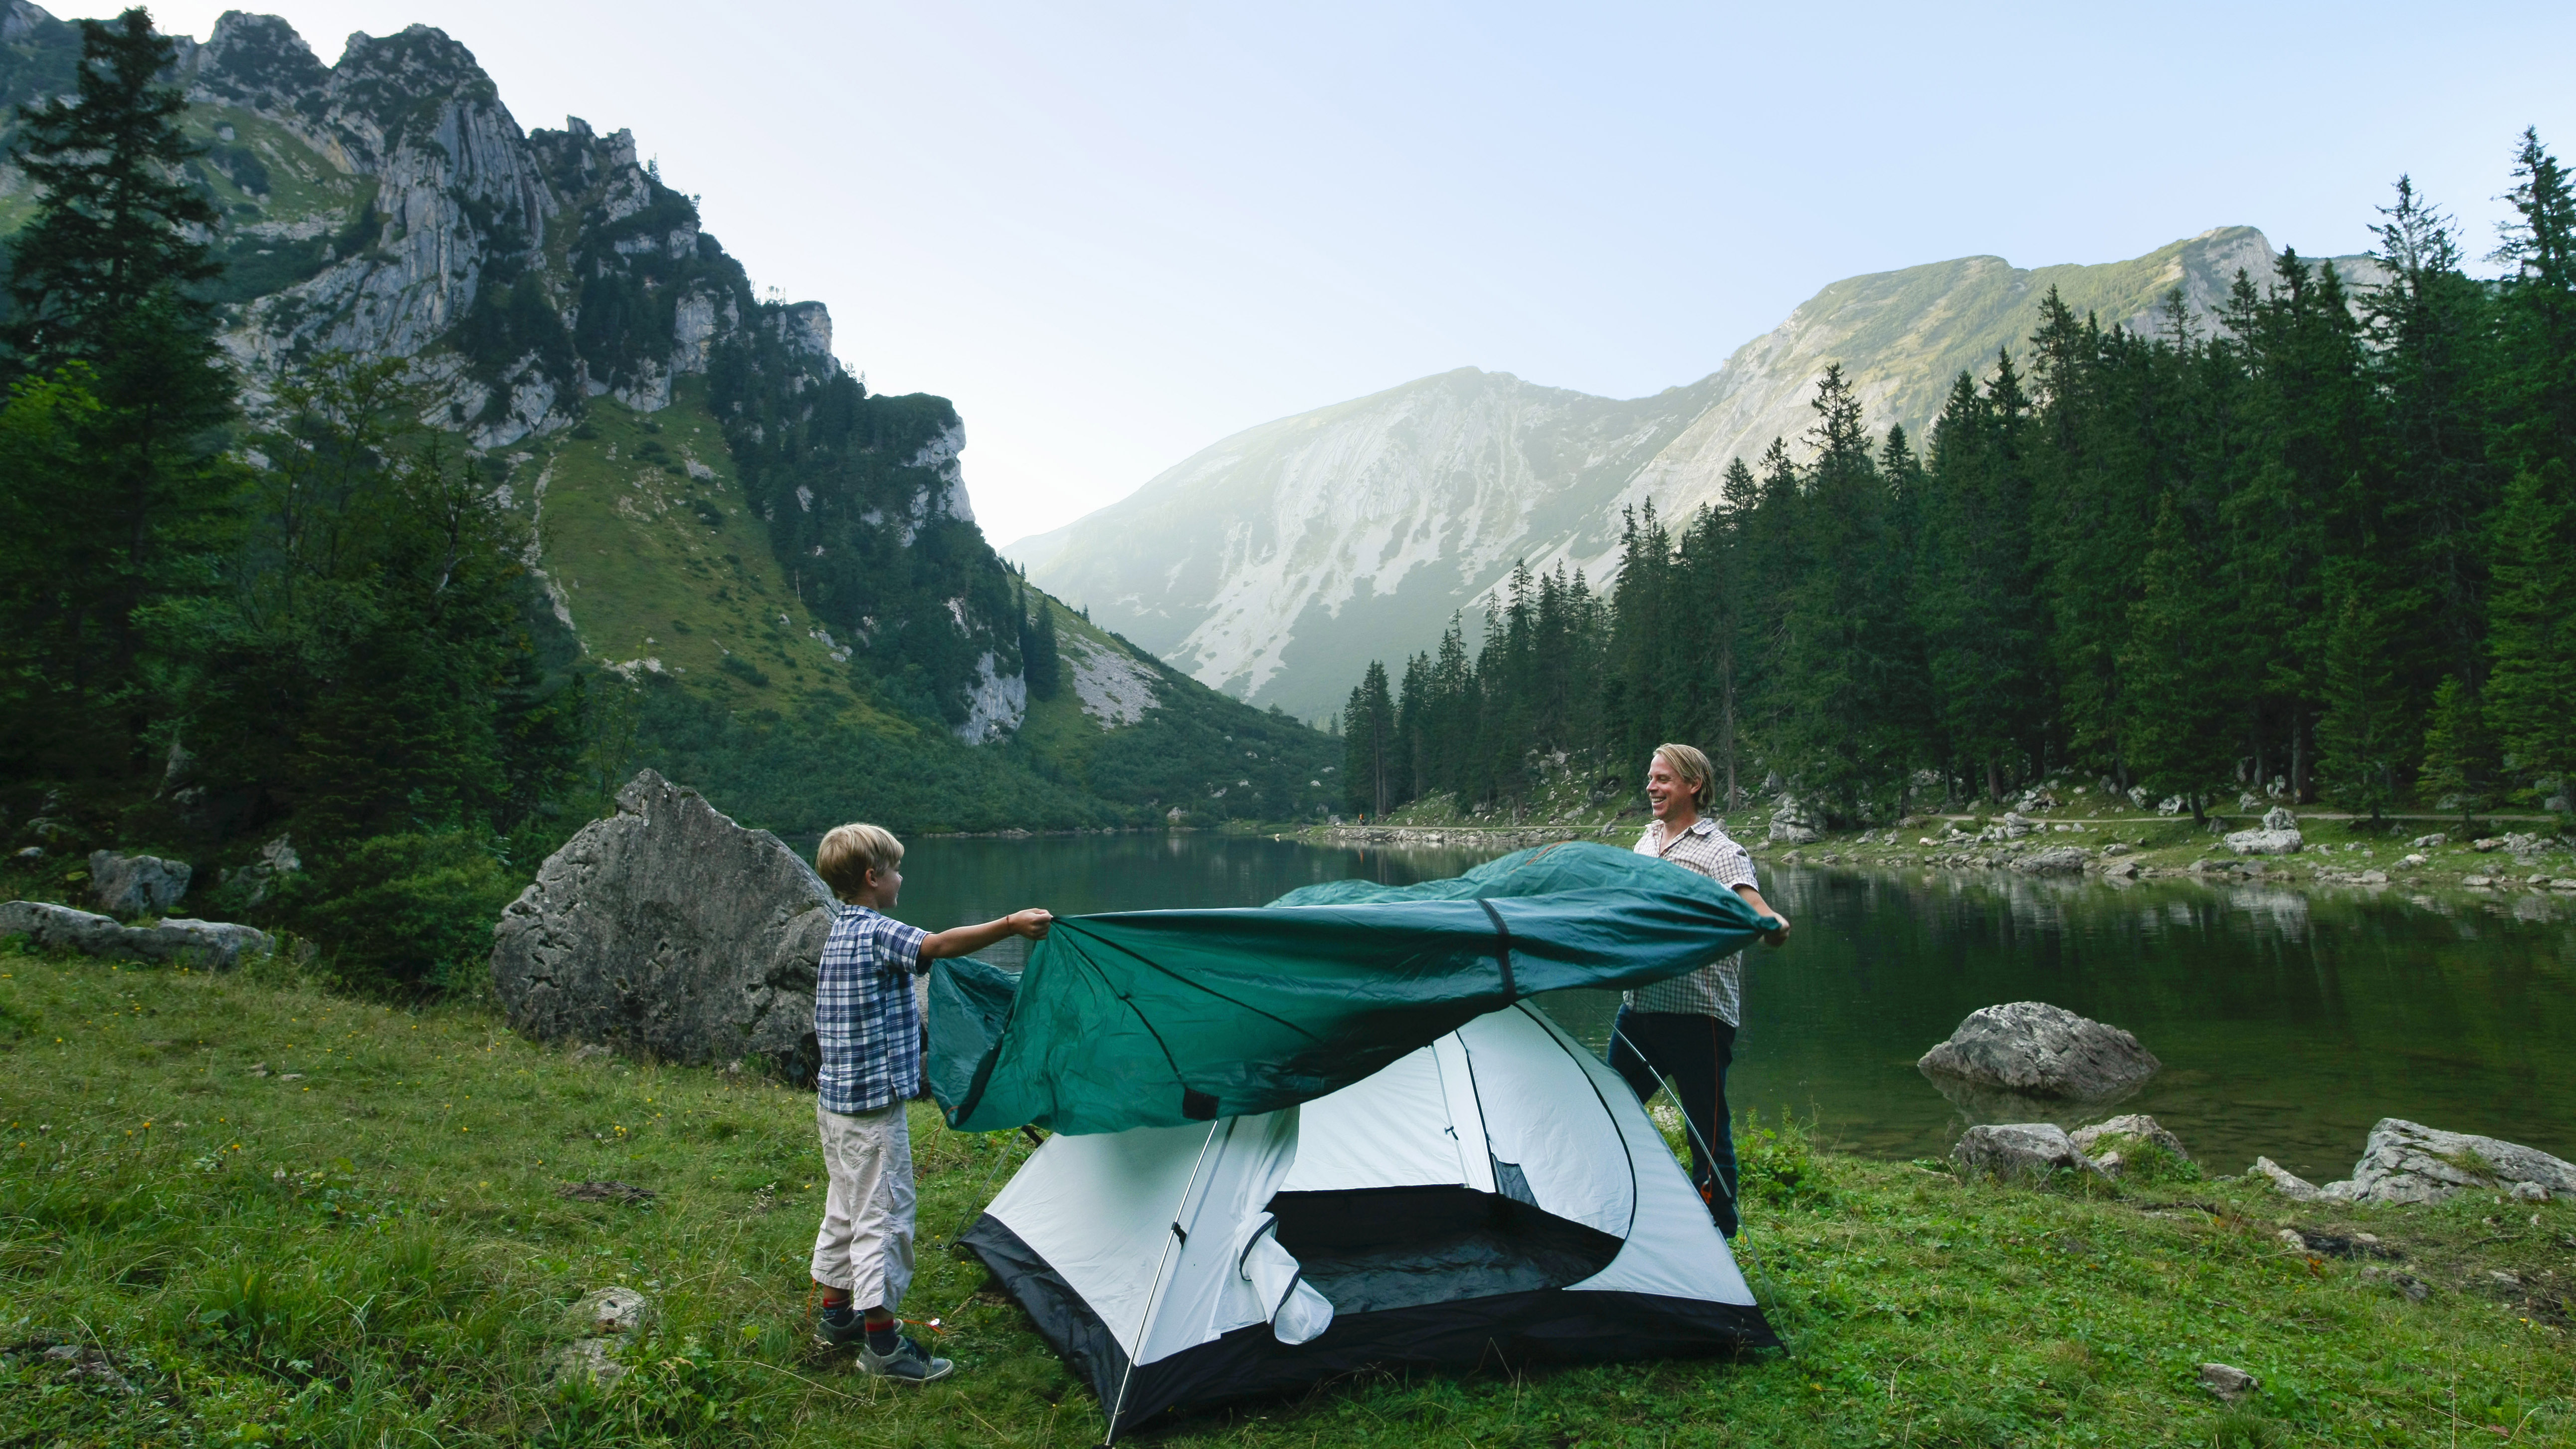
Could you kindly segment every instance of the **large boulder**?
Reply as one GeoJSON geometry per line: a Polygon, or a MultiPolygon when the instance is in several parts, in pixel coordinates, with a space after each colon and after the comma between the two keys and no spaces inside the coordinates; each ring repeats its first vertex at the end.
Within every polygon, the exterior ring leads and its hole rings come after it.
{"type": "Polygon", "coordinates": [[[2079,1151],[2063,1127],[2047,1122],[1978,1125],[1967,1129],[1952,1151],[1952,1160],[1962,1178],[1986,1176],[2004,1179],[2045,1180],[2060,1169],[2099,1170],[2079,1151]]]}
{"type": "Polygon", "coordinates": [[[93,851],[89,860],[91,897],[101,910],[113,915],[126,916],[163,914],[186,894],[193,871],[188,864],[145,855],[128,856],[105,850],[93,851]]]}
{"type": "Polygon", "coordinates": [[[802,858],[769,832],[741,828],[692,791],[646,770],[619,792],[616,815],[589,824],[551,857],[498,923],[492,963],[494,989],[514,1025],[534,1038],[615,1041],[684,1064],[763,1058],[788,1081],[810,1081],[818,1062],[813,1031],[813,997],[820,954],[836,909],[833,895],[802,858]]]}
{"type": "Polygon", "coordinates": [[[2224,839],[2225,845],[2238,855],[2281,855],[2298,853],[2304,848],[2304,840],[2293,813],[2285,807],[2275,806],[2261,818],[2260,828],[2229,833],[2224,839]]]}
{"type": "Polygon", "coordinates": [[[2027,874],[2074,874],[2083,872],[2088,859],[2086,852],[2079,847],[2067,846],[2049,847],[2018,858],[2013,863],[2013,869],[2027,874]]]}
{"type": "Polygon", "coordinates": [[[108,958],[203,966],[218,969],[234,967],[244,955],[264,955],[273,948],[270,936],[243,925],[186,918],[167,918],[149,927],[127,926],[109,917],[44,902],[12,901],[0,905],[0,937],[25,934],[37,948],[69,951],[108,958]]]}
{"type": "Polygon", "coordinates": [[[2442,1131],[2400,1119],[2383,1119],[2374,1126],[2351,1178],[2322,1186],[2324,1197],[2350,1202],[2407,1204],[2439,1202],[2468,1189],[2508,1192],[2527,1201],[2576,1194],[2576,1165],[2530,1147],[2481,1136],[2442,1131]]]}
{"type": "Polygon", "coordinates": [[[1938,1084],[1943,1078],[1956,1078],[1972,1086],[2029,1098],[2101,1101],[2134,1091],[2162,1066],[2130,1033],[2044,1002],[2026,1001],[1987,1007],[1970,1014],[1950,1037],[1918,1060],[1918,1068],[1938,1084]]]}

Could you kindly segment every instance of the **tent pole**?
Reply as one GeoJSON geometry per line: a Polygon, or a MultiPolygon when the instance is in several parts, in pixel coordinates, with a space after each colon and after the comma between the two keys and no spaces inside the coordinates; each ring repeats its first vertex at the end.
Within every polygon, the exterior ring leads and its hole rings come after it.
{"type": "MultiPolygon", "coordinates": [[[[1690,1122],[1688,1113],[1681,1110],[1677,1099],[1675,1105],[1692,1140],[1698,1144],[1702,1153],[1710,1159],[1712,1170],[1712,1180],[1721,1190],[1725,1190],[1724,1178],[1715,1171],[1715,1155],[1695,1125],[1690,1122]]],[[[1627,1044],[1657,1077],[1659,1081],[1666,1080],[1663,1073],[1634,1041],[1614,1025],[1611,1033],[1614,1038],[1627,1044]]],[[[1755,1267],[1762,1274],[1766,1288],[1770,1289],[1775,1304],[1780,1300],[1777,1288],[1769,1279],[1767,1272],[1757,1259],[1755,1267]]],[[[1792,1352],[1787,1332],[1774,1328],[1781,1338],[1784,1352],[1792,1352]]],[[[1730,1206],[1739,1202],[1733,1193],[1729,1193],[1730,1206]]]]}
{"type": "Polygon", "coordinates": [[[1146,1347],[1146,1338],[1161,1283],[1175,1246],[1185,1243],[1187,1234],[1180,1221],[1221,1121],[1212,1121],[1180,1199],[1176,1204],[1148,1296],[1142,1309],[1134,1337],[1136,1345],[1129,1355],[1116,1397],[1109,1411],[1101,1449],[1114,1445],[1118,1420],[1123,1408],[1138,1357],[1146,1347]]]}
{"type": "MultiPolygon", "coordinates": [[[[1676,1095],[1675,1107],[1693,1141],[1710,1164],[1713,1183],[1722,1191],[1728,1192],[1730,1206],[1738,1205],[1735,1194],[1727,1188],[1722,1175],[1716,1171],[1717,1157],[1687,1112],[1682,1111],[1676,1095]]],[[[1627,1045],[1661,1082],[1667,1078],[1645,1052],[1629,1037],[1614,1026],[1612,1035],[1627,1045]]]]}

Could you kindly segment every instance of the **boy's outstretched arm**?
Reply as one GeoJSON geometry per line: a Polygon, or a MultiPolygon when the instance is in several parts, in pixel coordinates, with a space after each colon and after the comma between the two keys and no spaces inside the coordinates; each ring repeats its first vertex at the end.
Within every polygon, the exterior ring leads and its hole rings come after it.
{"type": "Polygon", "coordinates": [[[925,964],[935,959],[964,956],[986,948],[1013,934],[1035,940],[1046,938],[1052,923],[1052,914],[1044,909],[1031,908],[982,924],[957,927],[923,937],[918,957],[925,964]]]}

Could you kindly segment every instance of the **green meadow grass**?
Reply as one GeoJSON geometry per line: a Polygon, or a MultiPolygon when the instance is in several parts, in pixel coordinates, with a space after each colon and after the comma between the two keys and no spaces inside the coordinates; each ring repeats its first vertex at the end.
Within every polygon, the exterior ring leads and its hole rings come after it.
{"type": "MultiPolygon", "coordinates": [[[[875,1383],[809,1340],[805,1263],[820,1199],[810,1095],[743,1075],[586,1054],[520,1040],[482,1003],[415,1009],[328,993],[273,966],[227,976],[0,953],[0,1445],[1088,1445],[1099,1440],[1099,1410],[979,1268],[940,1251],[1027,1149],[1018,1137],[950,1134],[925,1106],[912,1115],[921,1189],[921,1274],[904,1308],[960,1370],[927,1391],[875,1383]],[[587,1290],[620,1282],[648,1293],[659,1316],[607,1390],[549,1385],[566,1307],[587,1290]],[[649,1204],[568,1202],[560,1185],[604,1179],[650,1189],[649,1204]],[[128,1390],[45,1353],[62,1346],[100,1353],[128,1390]]],[[[2566,1282],[2576,1271],[2576,1212],[2471,1196],[2431,1210],[2298,1207],[2244,1183],[2199,1181],[2186,1166],[2152,1187],[2031,1189],[1959,1183],[1943,1171],[1814,1152],[1796,1129],[1748,1122],[1746,1271],[1794,1351],[1753,1357],[1458,1374],[1378,1373],[1158,1425],[1145,1439],[1171,1445],[2374,1445],[2567,1443],[2576,1430],[2566,1282]],[[2282,1226],[2310,1235],[2375,1233],[2429,1293],[2421,1304],[2360,1275],[2366,1261],[2289,1249],[2282,1226]],[[2208,1359],[2258,1373],[2262,1394],[2229,1408],[2194,1384],[2208,1359]]]]}

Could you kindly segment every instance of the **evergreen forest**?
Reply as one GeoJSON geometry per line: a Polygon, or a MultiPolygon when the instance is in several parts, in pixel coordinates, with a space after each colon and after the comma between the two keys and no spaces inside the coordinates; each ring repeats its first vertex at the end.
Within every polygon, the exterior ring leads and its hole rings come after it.
{"type": "Polygon", "coordinates": [[[1676,519],[1642,506],[1626,518],[1615,586],[1595,591],[1578,572],[1517,570],[1484,610],[1479,639],[1458,618],[1434,650],[1367,668],[1343,712],[1345,807],[1374,814],[1442,794],[1461,807],[1508,807],[1528,795],[1544,762],[1585,761],[1611,789],[1633,789],[1655,743],[1696,742],[1717,764],[1722,808],[1783,791],[1816,824],[1888,823],[1914,809],[2004,800],[2030,782],[2069,771],[2195,816],[2248,790],[2370,813],[2540,805],[2564,813],[2576,747],[2576,334],[2576,185],[2533,131],[2513,152],[2510,220],[2480,277],[2457,225],[2402,178],[2374,230],[2385,278],[2361,287],[2287,252],[2269,277],[2240,274],[2214,318],[2200,322],[2175,293],[2155,328],[2106,327],[2050,295],[2035,336],[1954,383],[1926,439],[1871,431],[1839,366],[1820,378],[1803,450],[1776,439],[1759,459],[1730,463],[1719,504],[1676,519]]]}

